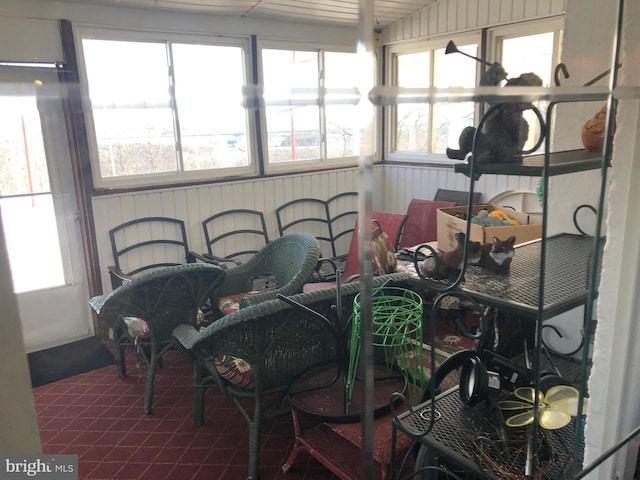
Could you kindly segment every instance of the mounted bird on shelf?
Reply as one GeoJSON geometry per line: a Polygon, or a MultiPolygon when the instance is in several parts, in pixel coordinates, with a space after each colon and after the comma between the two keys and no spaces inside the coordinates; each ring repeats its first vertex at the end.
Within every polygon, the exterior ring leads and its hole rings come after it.
{"type": "MultiPolygon", "coordinates": [[[[446,153],[449,159],[464,160],[474,149],[474,136],[476,142],[473,154],[476,163],[514,163],[521,162],[524,146],[529,134],[529,126],[523,115],[524,111],[532,108],[532,103],[499,103],[493,105],[484,116],[479,127],[465,127],[459,136],[459,149],[447,148],[446,153]]],[[[449,41],[444,54],[460,53],[490,66],[480,80],[480,86],[498,86],[506,79],[505,87],[514,86],[542,86],[542,79],[533,72],[524,73],[515,78],[507,79],[508,74],[499,62],[490,63],[460,51],[453,41],[449,41]]]]}

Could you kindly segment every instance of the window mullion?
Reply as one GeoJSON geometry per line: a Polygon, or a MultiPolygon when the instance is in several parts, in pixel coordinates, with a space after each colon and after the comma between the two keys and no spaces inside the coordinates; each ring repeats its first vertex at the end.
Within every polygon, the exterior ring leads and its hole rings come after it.
{"type": "Polygon", "coordinates": [[[184,172],[184,164],[183,160],[180,121],[178,111],[178,104],[175,92],[175,77],[173,57],[173,52],[171,47],[171,43],[167,43],[167,53],[170,101],[173,117],[174,129],[175,147],[178,171],[180,174],[184,172]]]}
{"type": "Polygon", "coordinates": [[[321,161],[327,160],[328,155],[326,142],[327,138],[326,118],[325,95],[325,72],[324,51],[318,51],[318,67],[319,71],[318,80],[319,92],[320,92],[318,100],[319,105],[320,149],[320,157],[321,161]]]}
{"type": "MultiPolygon", "coordinates": [[[[429,131],[429,134],[426,136],[427,140],[427,147],[426,152],[433,152],[433,142],[435,133],[434,130],[434,125],[435,103],[431,102],[428,106],[429,112],[429,118],[427,123],[429,131]]],[[[430,62],[429,71],[428,88],[430,87],[435,86],[435,69],[436,65],[435,58],[435,50],[431,49],[429,52],[429,64],[430,62]]]]}

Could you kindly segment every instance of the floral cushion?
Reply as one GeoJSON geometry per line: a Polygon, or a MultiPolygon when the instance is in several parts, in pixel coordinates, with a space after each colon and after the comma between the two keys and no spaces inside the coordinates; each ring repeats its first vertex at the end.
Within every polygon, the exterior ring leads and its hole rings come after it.
{"type": "MultiPolygon", "coordinates": [[[[149,337],[149,328],[147,322],[143,319],[139,317],[129,316],[121,317],[126,326],[128,333],[137,343],[138,339],[144,339],[149,337]]],[[[196,316],[196,322],[199,330],[207,326],[207,321],[204,312],[200,309],[199,309],[196,316]]]]}
{"type": "Polygon", "coordinates": [[[381,232],[376,238],[372,240],[373,270],[373,275],[383,275],[395,272],[397,260],[393,246],[388,236],[385,232],[381,232]]]}
{"type": "Polygon", "coordinates": [[[251,366],[243,359],[229,355],[220,354],[214,359],[215,367],[222,377],[237,387],[247,389],[252,389],[254,386],[254,375],[251,366]]]}
{"type": "Polygon", "coordinates": [[[248,292],[230,295],[225,297],[221,297],[218,301],[218,308],[224,315],[228,315],[237,311],[240,309],[240,300],[245,297],[250,295],[254,295],[258,293],[258,291],[250,291],[248,292]]]}

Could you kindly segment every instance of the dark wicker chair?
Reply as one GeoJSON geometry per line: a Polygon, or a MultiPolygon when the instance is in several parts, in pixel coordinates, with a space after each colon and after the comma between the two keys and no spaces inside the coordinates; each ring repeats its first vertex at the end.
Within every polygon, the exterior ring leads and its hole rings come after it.
{"type": "MultiPolygon", "coordinates": [[[[216,321],[200,333],[191,325],[181,325],[174,330],[174,336],[184,352],[194,363],[195,373],[193,416],[193,425],[203,425],[205,390],[215,385],[231,397],[249,423],[249,478],[256,480],[258,473],[261,423],[290,411],[285,394],[290,383],[303,370],[319,363],[338,360],[336,329],[316,315],[295,307],[280,299],[273,299],[239,310],[216,321]],[[242,367],[233,371],[224,360],[229,358],[240,359],[242,367]]],[[[288,297],[326,318],[331,318],[336,316],[337,290],[333,287],[288,297]]],[[[352,313],[353,299],[359,291],[358,283],[341,285],[342,309],[342,318],[346,318],[352,313]]],[[[388,283],[405,281],[410,274],[391,274],[373,278],[373,287],[388,283]]]]}
{"type": "Polygon", "coordinates": [[[173,329],[182,323],[196,326],[198,310],[209,298],[211,294],[224,280],[226,271],[216,266],[203,263],[197,263],[168,267],[141,274],[116,289],[108,295],[98,296],[91,299],[90,304],[98,315],[99,320],[105,323],[113,332],[114,346],[114,357],[118,375],[122,378],[126,377],[125,357],[123,351],[124,347],[133,347],[148,366],[147,370],[144,409],[146,413],[151,413],[153,398],[153,387],[156,366],[161,365],[162,355],[175,346],[172,336],[173,329]],[[141,331],[140,327],[145,327],[148,331],[141,331]]]}
{"type": "MultiPolygon", "coordinates": [[[[311,235],[298,233],[283,236],[271,241],[246,262],[227,271],[225,282],[216,293],[219,297],[243,296],[239,301],[240,307],[244,307],[264,301],[275,298],[278,293],[287,296],[301,292],[304,285],[313,272],[320,256],[320,250],[317,239],[311,235]],[[242,296],[246,293],[258,291],[257,294],[242,296]]],[[[223,313],[218,311],[218,317],[223,313]]]]}
{"type": "Polygon", "coordinates": [[[261,211],[246,209],[235,209],[218,213],[209,217],[203,221],[202,225],[207,253],[201,254],[191,253],[194,257],[226,268],[241,264],[256,253],[269,242],[269,238],[264,215],[261,211]],[[243,245],[243,249],[239,250],[239,245],[243,245]]]}
{"type": "Polygon", "coordinates": [[[335,268],[321,263],[318,268],[323,267],[323,271],[318,273],[327,280],[335,280],[335,269],[343,267],[346,260],[350,236],[353,232],[358,213],[357,208],[358,192],[344,192],[333,196],[326,200],[315,198],[299,198],[288,202],[275,209],[279,235],[283,235],[297,232],[312,233],[319,241],[324,259],[330,259],[335,268]]]}

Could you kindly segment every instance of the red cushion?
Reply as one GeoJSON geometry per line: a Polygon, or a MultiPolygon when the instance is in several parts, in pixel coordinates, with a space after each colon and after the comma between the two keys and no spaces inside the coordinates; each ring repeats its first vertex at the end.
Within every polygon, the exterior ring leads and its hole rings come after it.
{"type": "Polygon", "coordinates": [[[220,354],[214,359],[215,367],[222,377],[234,385],[241,388],[248,389],[252,389],[254,386],[253,371],[250,365],[243,359],[229,355],[220,354]]]}
{"type": "Polygon", "coordinates": [[[399,249],[406,248],[437,240],[437,209],[454,206],[455,204],[451,202],[445,202],[417,199],[413,199],[410,203],[407,209],[407,214],[408,218],[405,224],[400,241],[399,249]]]}

